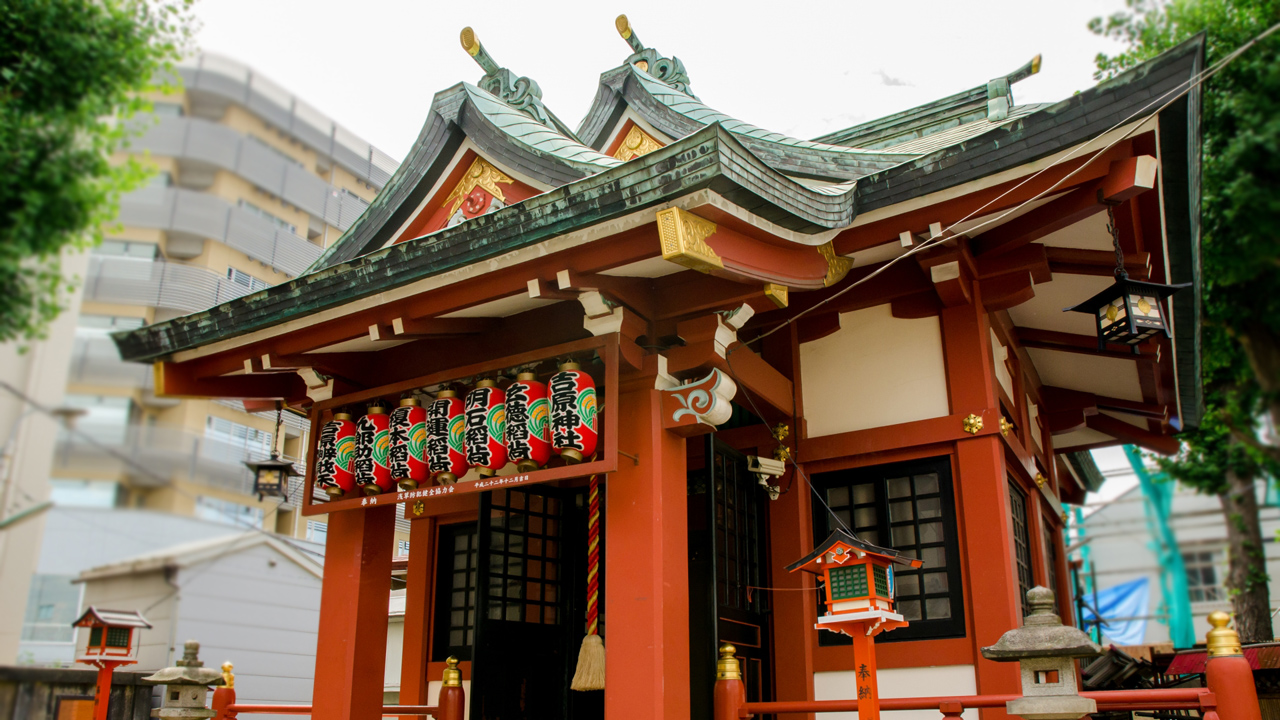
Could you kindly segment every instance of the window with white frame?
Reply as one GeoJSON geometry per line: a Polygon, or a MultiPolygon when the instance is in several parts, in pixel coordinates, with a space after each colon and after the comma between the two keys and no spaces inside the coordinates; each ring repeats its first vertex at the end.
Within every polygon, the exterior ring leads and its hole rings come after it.
{"type": "Polygon", "coordinates": [[[198,496],[196,500],[195,515],[202,519],[242,527],[261,527],[264,517],[264,510],[233,502],[205,496],[198,496]]]}
{"type": "Polygon", "coordinates": [[[228,267],[227,272],[227,279],[250,292],[256,292],[270,287],[270,284],[235,268],[228,267]]]}
{"type": "Polygon", "coordinates": [[[410,542],[407,540],[399,540],[397,543],[397,554],[402,556],[406,556],[409,554],[409,550],[410,542]]]}
{"type": "Polygon", "coordinates": [[[1228,594],[1222,583],[1222,575],[1219,570],[1224,563],[1224,553],[1219,550],[1184,552],[1182,555],[1188,582],[1188,589],[1191,602],[1216,602],[1228,600],[1228,594]]]}
{"type": "Polygon", "coordinates": [[[120,486],[118,481],[76,479],[50,478],[51,489],[50,498],[57,507],[84,507],[107,508],[116,507],[120,492],[120,486]]]}
{"type": "Polygon", "coordinates": [[[154,260],[158,254],[158,247],[155,243],[113,239],[105,239],[91,250],[92,254],[101,256],[122,257],[149,260],[154,260]]]}
{"type": "Polygon", "coordinates": [[[309,541],[324,544],[327,538],[327,523],[318,521],[312,521],[308,520],[306,530],[306,539],[309,541]]]}
{"type": "Polygon", "coordinates": [[[297,226],[254,204],[242,199],[238,200],[239,207],[251,213],[267,220],[277,227],[293,234],[297,235],[297,226]]]}

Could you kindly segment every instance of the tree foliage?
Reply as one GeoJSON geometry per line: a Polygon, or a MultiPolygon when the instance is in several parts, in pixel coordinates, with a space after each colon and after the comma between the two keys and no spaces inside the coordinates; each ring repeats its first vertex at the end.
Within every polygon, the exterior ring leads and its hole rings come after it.
{"type": "Polygon", "coordinates": [[[35,339],[63,307],[73,279],[64,277],[60,262],[64,250],[86,247],[97,242],[115,216],[119,194],[140,185],[147,175],[136,161],[111,159],[130,134],[127,119],[148,105],[142,96],[185,47],[189,37],[189,0],[9,0],[0,7],[0,168],[0,304],[0,341],[35,339]]]}
{"type": "MultiPolygon", "coordinates": [[[[1254,479],[1280,471],[1280,449],[1265,440],[1261,420],[1268,415],[1280,427],[1280,31],[1253,43],[1202,84],[1202,162],[1201,253],[1203,281],[1202,370],[1206,410],[1199,427],[1182,432],[1183,453],[1158,462],[1170,476],[1205,493],[1217,494],[1223,503],[1233,557],[1229,583],[1246,640],[1271,639],[1265,568],[1253,489],[1254,479]],[[1258,617],[1245,619],[1242,606],[1258,617]]],[[[1093,32],[1121,41],[1127,49],[1116,55],[1098,55],[1097,78],[1110,77],[1201,33],[1205,34],[1206,66],[1211,68],[1280,22],[1280,0],[1126,0],[1128,10],[1090,23],[1093,32]]]]}

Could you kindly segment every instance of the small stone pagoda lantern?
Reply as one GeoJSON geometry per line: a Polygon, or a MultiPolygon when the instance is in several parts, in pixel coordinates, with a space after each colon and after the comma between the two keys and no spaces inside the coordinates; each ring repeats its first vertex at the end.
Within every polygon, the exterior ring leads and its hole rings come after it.
{"type": "Polygon", "coordinates": [[[1103,650],[1078,628],[1063,625],[1056,612],[1053,592],[1043,587],[1035,587],[1026,594],[1031,611],[1024,619],[1023,627],[1006,632],[994,646],[982,648],[982,657],[999,662],[1019,661],[1021,668],[1022,697],[1006,703],[1007,712],[1029,720],[1073,720],[1097,712],[1095,700],[1079,696],[1077,688],[1076,659],[1099,656],[1103,650]]]}
{"type": "Polygon", "coordinates": [[[217,713],[206,706],[210,686],[222,685],[224,681],[223,673],[217,669],[203,667],[203,663],[198,659],[199,643],[195,641],[186,641],[184,648],[184,657],[173,667],[165,668],[146,678],[142,682],[165,686],[161,707],[152,711],[151,716],[157,718],[201,719],[214,717],[217,713]]]}
{"type": "Polygon", "coordinates": [[[859,705],[858,709],[860,720],[879,720],[877,673],[873,638],[882,632],[909,625],[907,620],[894,609],[895,587],[894,564],[920,568],[922,560],[907,557],[894,550],[870,544],[847,532],[836,530],[808,555],[786,568],[790,572],[802,570],[821,576],[826,587],[825,612],[814,627],[851,636],[853,643],[859,705]]]}

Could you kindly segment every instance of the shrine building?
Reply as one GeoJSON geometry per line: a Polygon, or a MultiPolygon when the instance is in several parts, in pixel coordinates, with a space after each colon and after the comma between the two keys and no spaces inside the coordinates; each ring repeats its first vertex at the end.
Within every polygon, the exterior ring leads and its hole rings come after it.
{"type": "Polygon", "coordinates": [[[327,515],[328,528],[315,674],[314,718],[372,719],[381,715],[394,526],[399,509],[411,523],[399,703],[423,705],[450,656],[458,657],[474,720],[709,718],[718,646],[735,645],[749,700],[856,698],[850,638],[815,628],[826,599],[821,574],[786,571],[839,530],[843,548],[872,548],[884,560],[872,576],[842,574],[838,607],[900,613],[906,624],[874,638],[882,695],[1018,694],[1018,667],[983,660],[980,650],[1020,624],[1028,588],[1051,587],[1065,621],[1073,616],[1063,540],[1064,504],[1079,504],[1100,479],[1086,451],[1120,443],[1173,453],[1175,432],[1200,422],[1199,91],[1203,41],[1196,39],[1057,104],[1016,105],[1015,84],[1039,70],[1039,61],[934,102],[811,140],[791,138],[721,114],[697,99],[697,81],[676,58],[646,45],[620,16],[619,66],[603,73],[588,115],[571,128],[544,103],[536,82],[500,65],[468,27],[461,42],[484,76],[438,92],[414,146],[370,207],[303,276],[206,310],[113,336],[125,360],[154,364],[157,396],[241,399],[251,409],[282,407],[310,419],[304,515],[327,515]],[[604,640],[604,691],[569,689],[587,633],[604,640]]]}

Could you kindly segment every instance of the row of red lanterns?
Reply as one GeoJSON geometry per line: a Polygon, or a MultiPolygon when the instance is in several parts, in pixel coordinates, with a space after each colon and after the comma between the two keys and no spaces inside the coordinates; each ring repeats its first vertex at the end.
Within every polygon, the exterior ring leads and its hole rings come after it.
{"type": "Polygon", "coordinates": [[[336,499],[355,489],[371,496],[399,489],[409,490],[434,483],[450,485],[472,468],[487,478],[512,461],[521,473],[541,469],[556,453],[568,464],[580,463],[595,454],[598,438],[598,400],[592,378],[574,362],[560,364],[559,370],[545,385],[531,372],[522,373],[503,391],[493,379],[482,380],[461,398],[455,390],[443,390],[424,408],[416,398],[405,398],[389,415],[381,404],[371,405],[365,415],[354,422],[348,413],[338,413],[323,427],[317,446],[316,484],[336,499]]]}

